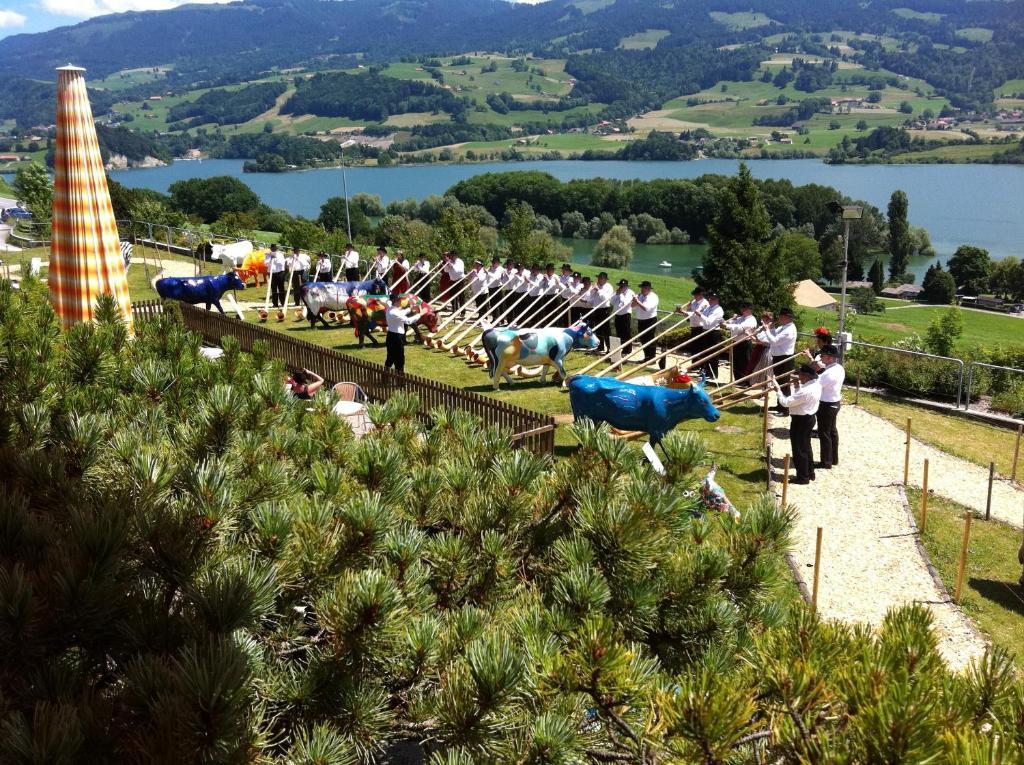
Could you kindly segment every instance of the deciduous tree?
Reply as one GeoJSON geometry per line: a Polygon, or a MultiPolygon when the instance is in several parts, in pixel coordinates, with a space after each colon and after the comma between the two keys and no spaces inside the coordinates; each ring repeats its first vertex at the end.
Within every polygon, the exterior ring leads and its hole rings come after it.
{"type": "Polygon", "coordinates": [[[948,262],[948,268],[959,289],[970,295],[977,295],[985,291],[988,287],[989,274],[992,266],[988,251],[982,248],[970,245],[960,245],[948,262]]]}
{"type": "Polygon", "coordinates": [[[889,274],[894,278],[898,275],[905,273],[908,269],[910,257],[913,251],[913,240],[910,233],[908,218],[908,200],[906,194],[901,189],[892,193],[888,208],[888,247],[890,255],[889,274]]]}

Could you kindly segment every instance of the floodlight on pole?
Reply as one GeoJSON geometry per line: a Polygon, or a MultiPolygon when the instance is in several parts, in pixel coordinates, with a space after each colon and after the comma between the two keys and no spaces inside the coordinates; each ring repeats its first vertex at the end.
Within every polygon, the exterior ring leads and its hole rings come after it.
{"type": "Polygon", "coordinates": [[[846,343],[845,322],[848,269],[848,259],[850,232],[850,221],[863,219],[863,208],[858,205],[841,205],[834,201],[830,206],[831,210],[838,215],[844,224],[843,244],[844,248],[841,293],[841,299],[839,309],[838,332],[838,348],[841,360],[844,356],[846,343]]]}
{"type": "Polygon", "coordinates": [[[341,155],[341,165],[343,181],[343,190],[345,203],[347,238],[347,242],[352,242],[352,237],[349,206],[349,198],[348,194],[346,168],[344,154],[344,149],[358,143],[354,140],[350,139],[340,143],[341,155]]]}

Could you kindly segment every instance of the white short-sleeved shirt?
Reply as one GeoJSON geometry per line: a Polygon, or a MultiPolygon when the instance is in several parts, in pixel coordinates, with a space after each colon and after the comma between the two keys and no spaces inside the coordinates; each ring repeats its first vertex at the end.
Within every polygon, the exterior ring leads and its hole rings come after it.
{"type": "Polygon", "coordinates": [[[691,327],[698,328],[702,327],[701,320],[701,314],[709,305],[708,301],[702,298],[698,299],[694,297],[687,306],[687,310],[692,311],[689,321],[691,327]]]}
{"type": "Polygon", "coordinates": [[[653,291],[646,294],[641,293],[636,295],[636,300],[641,305],[635,306],[635,315],[638,320],[648,320],[656,318],[658,306],[660,301],[658,295],[653,291]]]}
{"type": "Polygon", "coordinates": [[[615,315],[630,315],[632,308],[632,301],[635,295],[633,291],[627,288],[624,292],[615,291],[611,300],[611,306],[615,315]]]}
{"type": "Polygon", "coordinates": [[[342,268],[358,268],[359,264],[359,252],[355,250],[346,250],[342,257],[341,262],[342,268]]]}
{"type": "Polygon", "coordinates": [[[391,259],[385,255],[378,259],[375,258],[371,269],[373,274],[378,277],[383,277],[387,272],[391,264],[391,259]]]}
{"type": "Polygon", "coordinates": [[[571,280],[562,286],[560,294],[563,299],[570,301],[574,301],[581,292],[583,287],[582,283],[578,281],[575,283],[571,280]]]}
{"type": "Polygon", "coordinates": [[[426,259],[417,259],[412,266],[411,270],[415,273],[425,275],[430,272],[431,266],[430,261],[426,259]]]}
{"type": "Polygon", "coordinates": [[[267,269],[270,274],[284,272],[286,268],[286,259],[282,252],[268,252],[264,258],[267,269]]]}
{"type": "Polygon", "coordinates": [[[813,415],[817,413],[822,391],[818,380],[811,380],[795,389],[789,397],[779,392],[778,401],[780,405],[788,408],[790,415],[813,415]]]}
{"type": "Polygon", "coordinates": [[[446,273],[452,281],[459,281],[465,277],[465,266],[463,260],[460,258],[456,258],[444,267],[445,274],[446,273]]]}
{"type": "Polygon", "coordinates": [[[757,320],[753,315],[736,317],[736,319],[724,322],[725,326],[734,338],[757,327],[757,320]]]}
{"type": "Polygon", "coordinates": [[[764,330],[763,334],[769,343],[769,351],[771,356],[789,356],[794,354],[798,333],[795,323],[790,323],[764,330]]]}
{"type": "Polygon", "coordinates": [[[720,305],[713,305],[708,304],[702,311],[700,315],[700,326],[707,330],[718,329],[724,318],[724,311],[720,305]]]}
{"type": "Polygon", "coordinates": [[[537,297],[545,293],[546,289],[546,283],[543,275],[538,275],[529,277],[529,295],[532,297],[537,297]]]}
{"type": "Polygon", "coordinates": [[[597,309],[609,307],[614,293],[614,289],[610,283],[606,282],[602,287],[595,284],[588,297],[588,301],[590,306],[597,309]]]}
{"type": "Polygon", "coordinates": [[[841,392],[845,377],[845,371],[842,365],[836,362],[826,366],[823,371],[819,373],[819,377],[818,381],[821,387],[821,395],[820,399],[822,403],[838,403],[841,399],[841,392]]]}

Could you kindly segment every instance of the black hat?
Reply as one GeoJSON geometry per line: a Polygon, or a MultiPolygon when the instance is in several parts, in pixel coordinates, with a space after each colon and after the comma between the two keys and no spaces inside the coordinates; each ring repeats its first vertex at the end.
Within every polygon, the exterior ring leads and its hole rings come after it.
{"type": "Polygon", "coordinates": [[[598,273],[598,278],[601,278],[608,279],[608,273],[603,271],[598,273]]]}
{"type": "Polygon", "coordinates": [[[514,268],[518,270],[524,269],[525,267],[522,263],[518,262],[514,263],[514,268]]]}
{"type": "Polygon", "coordinates": [[[820,349],[820,354],[835,357],[839,357],[839,352],[836,346],[832,344],[827,344],[820,349]]]}
{"type": "Polygon", "coordinates": [[[716,293],[709,293],[704,297],[709,300],[718,300],[718,297],[716,293]]]}
{"type": "Polygon", "coordinates": [[[590,276],[583,276],[581,280],[584,283],[588,284],[592,281],[590,276]]]}
{"type": "Polygon", "coordinates": [[[474,261],[474,265],[484,265],[483,261],[479,259],[475,259],[474,261]]]}
{"type": "Polygon", "coordinates": [[[798,370],[799,373],[809,376],[813,379],[817,379],[818,375],[817,371],[809,364],[805,363],[800,366],[798,370]]]}
{"type": "Polygon", "coordinates": [[[292,251],[295,253],[299,253],[301,250],[301,248],[297,245],[292,247],[292,251]]]}
{"type": "Polygon", "coordinates": [[[571,265],[568,263],[563,263],[560,268],[563,270],[571,270],[571,265]]]}
{"type": "Polygon", "coordinates": [[[545,266],[545,270],[554,270],[555,267],[553,263],[547,263],[545,266]]]}
{"type": "Polygon", "coordinates": [[[500,264],[500,257],[496,256],[492,257],[491,262],[493,264],[500,264]]]}
{"type": "Polygon", "coordinates": [[[778,313],[778,317],[786,316],[794,319],[794,315],[793,310],[787,307],[781,309],[778,313]]]}
{"type": "Polygon", "coordinates": [[[740,309],[742,310],[753,309],[753,305],[750,301],[745,301],[740,304],[740,309]]]}
{"type": "Polygon", "coordinates": [[[277,251],[278,247],[278,245],[276,244],[272,244],[270,245],[270,249],[273,253],[273,251],[277,251]]]}
{"type": "Polygon", "coordinates": [[[650,281],[646,280],[645,280],[641,282],[640,281],[639,287],[640,289],[647,288],[652,288],[652,285],[650,281]]]}
{"type": "Polygon", "coordinates": [[[703,288],[699,287],[695,287],[691,294],[692,295],[696,296],[697,295],[702,295],[705,293],[704,292],[703,288]]]}
{"type": "Polygon", "coordinates": [[[328,257],[328,255],[326,251],[322,250],[318,252],[318,257],[322,258],[324,257],[328,257]]]}
{"type": "Polygon", "coordinates": [[[580,272],[576,271],[575,270],[572,274],[572,277],[576,278],[580,278],[581,276],[580,272]]]}
{"type": "Polygon", "coordinates": [[[377,252],[387,252],[387,248],[384,246],[380,246],[377,248],[377,252]]]}
{"type": "Polygon", "coordinates": [[[506,259],[504,266],[505,265],[506,267],[511,266],[515,266],[514,261],[510,258],[506,259]]]}
{"type": "Polygon", "coordinates": [[[618,287],[628,286],[629,282],[625,279],[620,279],[618,283],[618,287]]]}

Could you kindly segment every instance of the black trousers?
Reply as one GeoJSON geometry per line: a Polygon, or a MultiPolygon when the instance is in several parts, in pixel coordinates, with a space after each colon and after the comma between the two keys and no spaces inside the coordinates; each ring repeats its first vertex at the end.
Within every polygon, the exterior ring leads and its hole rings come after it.
{"type": "Polygon", "coordinates": [[[287,280],[287,272],[281,271],[271,274],[271,295],[273,307],[285,307],[285,296],[287,280]]]}
{"type": "Polygon", "coordinates": [[[592,309],[588,322],[590,327],[596,328],[595,332],[601,344],[600,349],[601,352],[607,352],[610,346],[610,324],[604,320],[608,319],[610,309],[606,307],[592,309]],[[596,326],[603,323],[603,326],[596,326]]]}
{"type": "Polygon", "coordinates": [[[452,282],[448,290],[447,299],[453,299],[449,306],[450,310],[454,311],[462,307],[464,302],[465,294],[463,290],[465,279],[452,282]]]}
{"type": "Polygon", "coordinates": [[[811,445],[811,435],[815,421],[815,415],[792,415],[790,419],[790,433],[791,449],[795,466],[797,480],[814,480],[815,476],[811,445]]]}
{"type": "Polygon", "coordinates": [[[345,281],[360,281],[360,276],[358,267],[351,268],[345,268],[345,281]]]}
{"type": "MultiPolygon", "coordinates": [[[[642,345],[650,342],[656,334],[652,328],[657,323],[657,318],[647,319],[641,319],[637,318],[637,333],[636,340],[642,345]]],[[[656,355],[656,344],[653,343],[643,348],[644,362],[647,363],[654,359],[656,355]]],[[[665,369],[665,359],[660,359],[660,368],[665,369]]]]}
{"type": "Polygon", "coordinates": [[[301,296],[302,286],[305,282],[305,271],[300,271],[292,273],[291,291],[294,301],[294,306],[299,307],[301,304],[301,296]]]}
{"type": "Polygon", "coordinates": [[[632,337],[632,314],[616,314],[613,320],[615,327],[615,334],[619,338],[621,346],[621,352],[624,356],[630,354],[632,345],[630,341],[632,337]]]}
{"type": "MultiPolygon", "coordinates": [[[[776,377],[787,374],[792,371],[792,363],[785,365],[781,365],[771,371],[776,377]]],[[[791,393],[791,384],[788,382],[780,385],[781,392],[788,397],[791,393]]],[[[787,360],[788,356],[773,356],[771,358],[772,365],[787,360]]],[[[788,412],[788,408],[781,406],[776,407],[781,411],[788,412]]]]}
{"type": "MultiPolygon", "coordinates": [[[[720,344],[722,340],[721,332],[717,329],[703,330],[701,338],[696,344],[700,346],[700,354],[705,357],[708,351],[715,346],[720,344]]],[[[704,362],[701,368],[705,375],[710,378],[716,379],[718,371],[721,352],[715,351],[713,355],[704,362]]]]}
{"type": "Polygon", "coordinates": [[[574,324],[582,320],[588,309],[577,304],[570,309],[570,323],[574,324]]]}
{"type": "Polygon", "coordinates": [[[733,349],[733,365],[732,374],[734,380],[739,379],[747,375],[751,351],[751,341],[747,340],[736,345],[733,349]]]}
{"type": "Polygon", "coordinates": [[[488,291],[482,291],[473,296],[473,301],[478,317],[483,316],[487,311],[490,298],[488,291]]]}
{"type": "Polygon", "coordinates": [[[404,373],[406,336],[404,332],[396,332],[388,331],[386,334],[386,359],[384,365],[385,369],[393,368],[399,373],[404,373]]]}
{"type": "Polygon", "coordinates": [[[419,298],[425,302],[429,302],[431,298],[431,294],[430,285],[429,281],[416,289],[416,293],[419,298]]]}
{"type": "Polygon", "coordinates": [[[840,408],[840,402],[821,402],[816,417],[819,442],[820,462],[825,466],[838,465],[839,436],[836,425],[838,415],[840,408]]]}
{"type": "Polygon", "coordinates": [[[315,272],[314,281],[319,282],[333,282],[333,272],[329,270],[315,272]]]}

